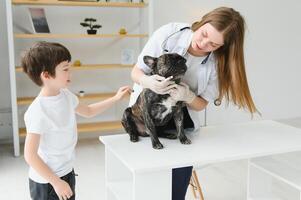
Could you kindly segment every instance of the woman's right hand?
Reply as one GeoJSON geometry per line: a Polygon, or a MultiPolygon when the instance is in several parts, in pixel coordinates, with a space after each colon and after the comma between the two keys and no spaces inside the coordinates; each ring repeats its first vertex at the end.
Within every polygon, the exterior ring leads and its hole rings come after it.
{"type": "Polygon", "coordinates": [[[73,194],[73,193],[68,183],[61,179],[57,179],[53,185],[52,185],[56,193],[60,200],[66,200],[70,198],[73,194]]]}
{"type": "Polygon", "coordinates": [[[143,75],[139,80],[140,85],[144,88],[147,88],[158,94],[166,94],[170,93],[171,90],[176,87],[176,84],[174,82],[169,80],[173,78],[171,77],[166,78],[158,75],[150,75],[152,76],[143,75]]]}

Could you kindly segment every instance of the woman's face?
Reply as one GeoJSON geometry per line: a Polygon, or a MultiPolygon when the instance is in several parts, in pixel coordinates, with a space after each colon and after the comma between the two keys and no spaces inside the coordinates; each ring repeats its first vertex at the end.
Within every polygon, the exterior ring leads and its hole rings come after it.
{"type": "Polygon", "coordinates": [[[189,50],[192,53],[196,55],[204,55],[217,49],[223,45],[224,41],[223,34],[215,29],[210,23],[206,23],[197,30],[194,32],[191,44],[189,50]]]}

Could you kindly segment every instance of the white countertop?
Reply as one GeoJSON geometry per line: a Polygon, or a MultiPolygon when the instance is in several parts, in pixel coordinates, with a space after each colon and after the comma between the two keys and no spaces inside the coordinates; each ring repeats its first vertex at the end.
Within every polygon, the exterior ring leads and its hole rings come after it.
{"type": "Polygon", "coordinates": [[[207,164],[225,161],[237,160],[288,152],[297,151],[301,151],[301,129],[286,125],[273,121],[266,120],[264,121],[257,121],[227,125],[209,126],[201,128],[198,134],[196,133],[187,136],[193,141],[191,145],[182,145],[178,139],[174,140],[159,138],[164,148],[160,150],[152,149],[151,140],[148,136],[147,138],[139,137],[139,142],[134,143],[130,142],[128,134],[115,135],[109,136],[99,136],[100,140],[133,172],[143,172],[168,169],[187,166],[200,166],[207,164]]]}

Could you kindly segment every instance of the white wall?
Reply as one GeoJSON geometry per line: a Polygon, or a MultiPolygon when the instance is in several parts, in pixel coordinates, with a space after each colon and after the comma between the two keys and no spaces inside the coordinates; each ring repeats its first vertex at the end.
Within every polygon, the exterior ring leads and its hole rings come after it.
{"type": "Polygon", "coordinates": [[[4,139],[12,138],[11,121],[10,91],[9,78],[8,52],[7,35],[6,22],[5,1],[1,1],[0,6],[0,61],[0,139],[6,138],[4,139]]]}
{"type": "MultiPolygon", "coordinates": [[[[254,119],[275,119],[292,118],[301,116],[301,94],[300,90],[301,82],[300,50],[301,42],[301,28],[300,24],[301,14],[301,1],[297,0],[280,1],[266,0],[262,1],[256,0],[252,1],[230,0],[219,1],[215,0],[206,1],[192,0],[187,1],[183,0],[173,0],[171,5],[171,0],[161,0],[155,2],[155,28],[172,21],[187,22],[192,22],[199,19],[204,14],[217,7],[224,6],[232,7],[240,12],[245,18],[247,24],[247,28],[245,44],[245,52],[248,80],[252,95],[257,106],[262,114],[262,118],[255,116],[254,119]],[[168,14],[165,13],[168,9],[168,14]]],[[[224,105],[217,107],[212,105],[208,107],[208,124],[214,124],[247,121],[251,119],[249,114],[243,111],[239,111],[231,105],[226,109],[224,105]]]]}

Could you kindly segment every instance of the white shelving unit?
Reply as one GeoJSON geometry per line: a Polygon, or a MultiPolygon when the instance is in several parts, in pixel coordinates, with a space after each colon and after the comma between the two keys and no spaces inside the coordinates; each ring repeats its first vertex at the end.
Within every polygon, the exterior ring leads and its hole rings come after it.
{"type": "MultiPolygon", "coordinates": [[[[149,0],[147,3],[117,2],[76,2],[52,0],[6,0],[7,23],[8,29],[9,64],[10,74],[11,96],[13,137],[14,151],[15,156],[20,156],[20,141],[19,143],[20,136],[24,137],[26,133],[24,127],[19,126],[20,115],[18,112],[18,106],[28,105],[33,100],[33,96],[22,96],[18,95],[16,79],[16,73],[22,73],[22,70],[16,64],[15,52],[17,49],[15,40],[40,40],[41,38],[44,40],[59,40],[63,39],[67,40],[72,39],[74,42],[86,39],[92,40],[101,38],[102,40],[111,39],[117,40],[138,39],[138,48],[141,50],[147,37],[153,32],[153,0],[149,0]],[[139,33],[129,33],[125,35],[120,35],[115,33],[91,35],[68,33],[42,34],[14,33],[14,29],[13,18],[14,6],[21,6],[25,7],[32,6],[39,6],[43,7],[54,6],[61,7],[61,6],[76,7],[105,7],[106,9],[113,8],[123,9],[124,8],[139,9],[138,13],[139,19],[137,19],[139,26],[139,33]],[[147,8],[147,19],[148,27],[142,29],[143,17],[147,8]]],[[[122,128],[120,121],[116,120],[116,121],[93,123],[83,123],[79,124],[79,132],[102,131],[116,131],[117,129],[121,130],[122,128]]],[[[116,63],[111,64],[95,64],[85,65],[81,70],[98,70],[117,68],[130,68],[134,65],[124,65],[116,63]]],[[[106,93],[92,94],[88,94],[84,98],[80,98],[80,100],[91,100],[107,98],[113,95],[113,93],[107,92],[106,93]]],[[[76,67],[73,68],[77,71],[80,69],[76,67]]],[[[84,47],[77,50],[82,51],[84,47]]],[[[123,23],[127,23],[125,19],[123,23]]]]}
{"type": "Polygon", "coordinates": [[[258,158],[252,159],[250,160],[249,171],[250,180],[249,181],[249,199],[256,200],[267,199],[286,200],[301,200],[301,165],[300,153],[289,153],[291,154],[286,154],[274,156],[269,156],[258,158]]]}

